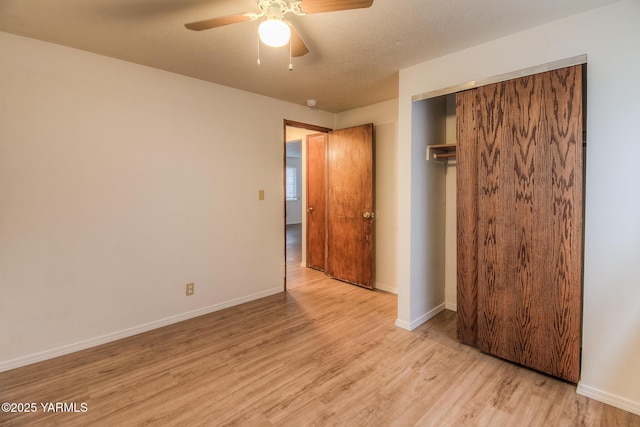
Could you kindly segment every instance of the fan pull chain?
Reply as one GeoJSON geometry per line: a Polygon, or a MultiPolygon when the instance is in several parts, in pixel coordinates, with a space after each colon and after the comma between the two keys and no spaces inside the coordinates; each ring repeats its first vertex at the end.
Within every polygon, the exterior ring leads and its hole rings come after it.
{"type": "Polygon", "coordinates": [[[292,56],[292,46],[291,37],[289,40],[289,49],[290,53],[289,68],[288,66],[289,71],[293,71],[292,56]]]}
{"type": "Polygon", "coordinates": [[[258,52],[257,65],[261,65],[260,52],[260,46],[261,42],[260,40],[259,33],[257,38],[258,46],[258,52]]]}

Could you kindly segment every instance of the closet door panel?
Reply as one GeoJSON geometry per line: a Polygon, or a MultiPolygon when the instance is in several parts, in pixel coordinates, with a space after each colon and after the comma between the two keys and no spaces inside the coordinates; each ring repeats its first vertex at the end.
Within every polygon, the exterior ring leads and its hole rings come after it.
{"type": "Polygon", "coordinates": [[[514,360],[524,365],[533,367],[548,372],[548,368],[536,360],[538,347],[546,348],[548,335],[542,326],[546,324],[549,318],[544,305],[545,294],[542,283],[549,283],[548,270],[545,265],[548,259],[547,244],[549,233],[546,217],[550,207],[551,194],[549,190],[547,169],[549,153],[543,142],[549,139],[543,107],[543,89],[541,79],[536,76],[530,76],[510,82],[508,99],[509,126],[512,130],[513,158],[515,189],[513,204],[514,216],[514,260],[513,267],[515,271],[514,291],[516,302],[513,314],[517,332],[513,337],[514,352],[518,355],[514,360]]]}
{"type": "Polygon", "coordinates": [[[477,131],[475,126],[476,102],[476,94],[474,90],[456,93],[457,141],[456,159],[457,169],[457,289],[457,333],[459,341],[475,346],[477,337],[477,277],[478,273],[477,250],[477,226],[478,222],[477,203],[477,168],[478,162],[476,145],[477,131]]]}
{"type": "Polygon", "coordinates": [[[509,113],[504,107],[506,103],[506,83],[500,83],[477,88],[478,105],[477,120],[478,137],[477,146],[479,162],[478,177],[478,210],[479,214],[478,231],[478,347],[483,351],[511,360],[517,356],[513,353],[512,338],[515,331],[512,324],[511,311],[515,302],[512,288],[513,284],[510,267],[513,244],[511,231],[513,216],[510,201],[514,188],[509,154],[511,150],[507,122],[509,113]]]}
{"type": "Polygon", "coordinates": [[[553,264],[548,266],[552,276],[549,284],[549,293],[552,297],[554,316],[552,327],[551,367],[557,375],[575,382],[579,379],[582,286],[583,228],[583,195],[582,98],[582,67],[572,67],[546,73],[549,94],[545,99],[545,109],[548,119],[550,135],[549,145],[551,168],[551,181],[552,201],[549,227],[551,228],[550,251],[553,264]]]}

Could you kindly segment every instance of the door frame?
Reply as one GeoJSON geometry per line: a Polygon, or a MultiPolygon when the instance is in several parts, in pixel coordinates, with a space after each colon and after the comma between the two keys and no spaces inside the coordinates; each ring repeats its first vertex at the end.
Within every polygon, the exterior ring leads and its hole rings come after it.
{"type": "MultiPolygon", "coordinates": [[[[284,229],[284,240],[283,244],[284,262],[283,268],[284,272],[284,292],[287,292],[287,273],[286,262],[287,258],[286,241],[286,218],[287,214],[286,197],[284,197],[286,193],[285,186],[286,188],[286,154],[287,134],[287,127],[299,128],[318,133],[327,133],[333,130],[333,129],[321,126],[295,121],[287,119],[283,119],[283,157],[282,161],[283,181],[282,183],[283,187],[283,197],[284,213],[283,219],[284,229]]],[[[304,149],[303,151],[302,157],[303,165],[306,160],[306,154],[304,149]]],[[[303,186],[303,191],[305,191],[303,186]]]]}

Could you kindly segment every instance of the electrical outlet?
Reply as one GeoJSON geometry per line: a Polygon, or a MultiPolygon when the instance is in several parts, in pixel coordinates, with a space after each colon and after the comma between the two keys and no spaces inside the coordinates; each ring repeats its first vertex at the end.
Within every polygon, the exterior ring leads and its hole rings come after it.
{"type": "Polygon", "coordinates": [[[194,295],[194,283],[187,283],[186,286],[186,296],[190,296],[194,295]]]}

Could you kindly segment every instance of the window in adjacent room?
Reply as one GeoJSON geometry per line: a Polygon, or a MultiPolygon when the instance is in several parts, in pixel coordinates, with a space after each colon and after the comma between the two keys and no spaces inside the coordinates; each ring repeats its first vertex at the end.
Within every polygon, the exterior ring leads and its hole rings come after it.
{"type": "Polygon", "coordinates": [[[286,201],[293,201],[298,200],[297,193],[297,168],[294,166],[286,166],[286,201]]]}

